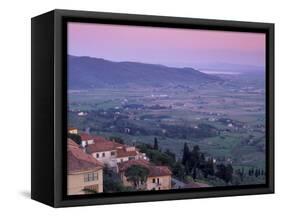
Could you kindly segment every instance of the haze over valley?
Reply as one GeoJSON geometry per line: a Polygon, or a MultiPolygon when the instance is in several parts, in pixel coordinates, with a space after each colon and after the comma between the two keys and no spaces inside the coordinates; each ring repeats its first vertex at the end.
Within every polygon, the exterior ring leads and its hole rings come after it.
{"type": "MultiPolygon", "coordinates": [[[[231,163],[234,169],[246,171],[256,169],[263,171],[265,167],[265,89],[263,73],[215,74],[217,75],[207,74],[189,67],[180,68],[133,62],[114,62],[97,58],[69,56],[68,104],[69,114],[68,118],[69,126],[75,126],[82,130],[108,138],[115,137],[122,138],[126,144],[137,146],[143,144],[152,144],[156,136],[161,150],[168,150],[175,154],[177,159],[181,159],[184,143],[188,144],[190,148],[197,145],[205,156],[214,158],[216,162],[231,163]]],[[[261,178],[256,179],[250,177],[235,182],[242,184],[261,183],[265,180],[261,178]]],[[[215,180],[204,180],[211,185],[219,185],[215,180]]]]}

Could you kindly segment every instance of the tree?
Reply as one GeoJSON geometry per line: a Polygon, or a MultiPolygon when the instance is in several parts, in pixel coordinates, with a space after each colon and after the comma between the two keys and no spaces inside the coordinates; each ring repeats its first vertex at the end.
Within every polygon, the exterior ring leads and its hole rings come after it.
{"type": "Polygon", "coordinates": [[[81,136],[77,134],[74,134],[68,133],[68,138],[72,139],[74,142],[80,145],[81,145],[82,141],[81,136]]]}
{"type": "Polygon", "coordinates": [[[184,180],[185,174],[185,169],[183,165],[182,166],[181,162],[178,161],[178,163],[177,161],[172,169],[173,175],[181,180],[184,180]]]}
{"type": "Polygon", "coordinates": [[[197,177],[197,171],[196,166],[193,170],[193,172],[192,177],[194,181],[197,177]]]}
{"type": "Polygon", "coordinates": [[[217,166],[217,172],[215,174],[217,177],[223,180],[227,183],[229,183],[231,180],[232,182],[233,168],[231,164],[229,164],[225,166],[224,164],[220,164],[218,165],[217,166]]]}
{"type": "Polygon", "coordinates": [[[189,148],[187,144],[188,143],[184,143],[184,147],[183,151],[182,162],[183,165],[186,165],[186,163],[189,159],[190,153],[189,148]]]}
{"type": "Polygon", "coordinates": [[[122,144],[124,144],[124,140],[122,138],[118,137],[116,137],[112,136],[111,138],[110,136],[110,140],[117,143],[122,144]]]}
{"type": "Polygon", "coordinates": [[[203,174],[204,178],[208,178],[209,175],[212,176],[214,175],[214,167],[213,158],[210,158],[210,159],[206,161],[205,159],[203,160],[202,158],[199,166],[199,167],[203,174]]]}
{"type": "Polygon", "coordinates": [[[189,170],[190,173],[194,168],[198,168],[200,161],[200,149],[198,145],[194,146],[192,151],[191,152],[188,160],[189,168],[190,172],[189,170]]]}
{"type": "Polygon", "coordinates": [[[159,146],[158,148],[158,140],[155,136],[154,141],[154,146],[153,146],[155,150],[158,150],[159,146]]]}
{"type": "Polygon", "coordinates": [[[108,168],[106,167],[104,167],[103,172],[103,191],[104,193],[121,192],[133,191],[134,189],[131,187],[127,187],[123,185],[123,183],[117,175],[116,177],[116,174],[108,168]]]}
{"type": "Polygon", "coordinates": [[[125,172],[125,176],[126,176],[128,181],[133,183],[134,187],[138,189],[141,183],[146,182],[148,174],[149,174],[149,170],[146,168],[142,166],[138,165],[132,165],[132,166],[128,168],[125,172]]]}
{"type": "Polygon", "coordinates": [[[255,171],[255,175],[256,177],[260,176],[260,169],[256,169],[255,171]]]}
{"type": "Polygon", "coordinates": [[[171,152],[170,149],[165,149],[167,150],[163,153],[165,154],[169,156],[169,157],[173,159],[173,161],[176,161],[176,157],[175,153],[171,152]]]}

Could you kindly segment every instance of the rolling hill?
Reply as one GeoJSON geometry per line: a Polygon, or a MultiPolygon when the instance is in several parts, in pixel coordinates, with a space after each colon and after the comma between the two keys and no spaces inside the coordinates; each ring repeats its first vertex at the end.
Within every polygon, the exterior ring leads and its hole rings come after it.
{"type": "Polygon", "coordinates": [[[200,84],[208,82],[212,82],[221,81],[222,79],[214,75],[209,75],[189,67],[181,68],[169,67],[161,65],[132,62],[114,62],[103,59],[90,57],[78,57],[68,55],[68,81],[69,89],[86,89],[108,87],[161,87],[177,85],[187,85],[200,84]]]}

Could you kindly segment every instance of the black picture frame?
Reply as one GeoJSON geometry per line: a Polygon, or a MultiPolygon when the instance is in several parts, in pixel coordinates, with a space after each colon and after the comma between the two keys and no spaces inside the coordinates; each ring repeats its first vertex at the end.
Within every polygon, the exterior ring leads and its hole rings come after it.
{"type": "Polygon", "coordinates": [[[32,18],[31,46],[32,54],[32,78],[32,119],[31,170],[32,174],[31,181],[31,198],[54,207],[61,207],[87,205],[139,202],[197,198],[231,196],[274,193],[274,23],[263,23],[186,18],[155,16],[80,11],[63,10],[54,10],[42,15],[32,18]],[[247,32],[262,32],[266,34],[266,172],[266,184],[245,186],[219,187],[175,190],[119,193],[105,194],[66,196],[67,170],[66,160],[67,124],[67,54],[66,25],[68,21],[75,22],[82,22],[116,24],[162,27],[202,29],[247,32]]]}

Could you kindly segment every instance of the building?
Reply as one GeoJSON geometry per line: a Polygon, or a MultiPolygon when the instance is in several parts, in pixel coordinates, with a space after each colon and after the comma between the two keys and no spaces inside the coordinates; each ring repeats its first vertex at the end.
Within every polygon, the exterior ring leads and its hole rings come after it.
{"type": "Polygon", "coordinates": [[[117,163],[124,162],[129,160],[142,159],[146,159],[146,158],[145,154],[138,151],[134,146],[130,146],[105,139],[104,137],[97,136],[93,136],[93,143],[86,146],[86,152],[91,155],[96,159],[109,167],[113,168],[117,168],[117,163]]]}
{"type": "Polygon", "coordinates": [[[68,139],[67,155],[68,167],[68,174],[67,178],[68,182],[67,190],[69,195],[85,194],[94,193],[98,193],[103,192],[103,167],[102,163],[101,163],[91,156],[83,151],[77,143],[70,139],[68,139]]]}
{"type": "Polygon", "coordinates": [[[86,146],[86,152],[91,155],[93,155],[91,156],[104,164],[109,167],[116,167],[117,163],[116,154],[117,156],[117,149],[118,147],[122,147],[122,144],[121,144],[107,140],[103,137],[97,136],[93,136],[94,142],[93,144],[88,144],[90,145],[86,146]]]}
{"type": "Polygon", "coordinates": [[[141,166],[147,168],[149,172],[148,176],[145,182],[143,183],[139,183],[139,188],[143,190],[166,190],[171,189],[171,177],[172,173],[168,167],[166,166],[156,166],[146,160],[140,159],[138,160],[132,160],[121,163],[118,164],[118,172],[123,183],[125,187],[126,186],[134,187],[133,183],[130,182],[125,175],[126,170],[132,166],[135,165],[141,166]]]}
{"type": "Polygon", "coordinates": [[[81,139],[81,146],[84,148],[88,145],[94,144],[94,140],[93,136],[89,135],[91,134],[83,133],[78,134],[80,135],[81,139]]]}
{"type": "Polygon", "coordinates": [[[77,115],[80,116],[87,116],[89,114],[86,112],[78,112],[77,115]]]}
{"type": "Polygon", "coordinates": [[[116,157],[117,163],[120,163],[125,162],[131,160],[135,160],[142,159],[147,160],[147,158],[145,154],[140,152],[139,151],[136,147],[132,146],[123,145],[123,146],[116,149],[116,157]]]}
{"type": "Polygon", "coordinates": [[[78,134],[78,129],[76,128],[68,128],[68,133],[73,134],[78,134]]]}

